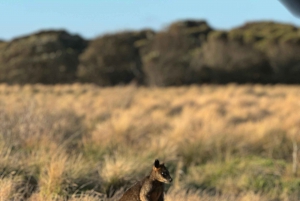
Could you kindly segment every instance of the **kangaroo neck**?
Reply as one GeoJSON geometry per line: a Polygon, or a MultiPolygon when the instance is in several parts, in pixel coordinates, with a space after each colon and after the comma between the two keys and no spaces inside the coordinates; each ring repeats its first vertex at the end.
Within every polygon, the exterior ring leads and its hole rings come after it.
{"type": "Polygon", "coordinates": [[[149,179],[154,183],[163,183],[159,181],[158,181],[155,174],[157,174],[152,170],[149,176],[149,179]]]}

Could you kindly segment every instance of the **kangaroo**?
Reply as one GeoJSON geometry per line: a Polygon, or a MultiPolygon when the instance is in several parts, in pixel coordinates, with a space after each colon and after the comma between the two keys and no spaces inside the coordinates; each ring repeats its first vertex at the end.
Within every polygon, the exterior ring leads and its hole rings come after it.
{"type": "Polygon", "coordinates": [[[156,159],[153,165],[152,170],[149,176],[147,176],[142,180],[138,182],[126,191],[123,195],[119,201],[164,201],[164,183],[171,183],[172,179],[167,168],[156,159]]]}

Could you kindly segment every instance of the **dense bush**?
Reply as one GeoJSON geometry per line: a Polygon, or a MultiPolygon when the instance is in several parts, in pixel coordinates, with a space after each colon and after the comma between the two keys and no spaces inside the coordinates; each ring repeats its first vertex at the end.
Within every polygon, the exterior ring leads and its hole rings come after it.
{"type": "Polygon", "coordinates": [[[148,40],[150,40],[154,34],[154,32],[149,30],[138,32],[126,32],[115,34],[107,34],[92,41],[80,58],[80,64],[78,74],[79,79],[84,82],[92,82],[101,85],[113,85],[123,83],[128,83],[134,80],[140,83],[143,82],[143,73],[141,69],[142,65],[139,52],[140,48],[147,44],[148,40]]]}
{"type": "Polygon", "coordinates": [[[243,83],[247,82],[256,83],[299,83],[300,62],[300,55],[298,54],[300,46],[300,40],[299,29],[291,25],[282,24],[271,22],[261,22],[259,23],[248,23],[243,26],[231,30],[227,32],[223,31],[215,31],[209,34],[208,38],[204,44],[196,51],[192,60],[192,66],[199,74],[199,78],[207,82],[225,83],[232,82],[243,83]]]}
{"type": "MultiPolygon", "coordinates": [[[[272,69],[274,73],[274,78],[277,82],[284,83],[299,83],[300,81],[300,54],[299,56],[300,48],[300,43],[296,44],[297,43],[290,42],[286,41],[288,42],[279,42],[278,44],[270,46],[267,51],[267,54],[269,58],[272,69]]],[[[300,40],[300,36],[299,39],[297,40],[300,40]]]]}
{"type": "Polygon", "coordinates": [[[191,53],[194,48],[200,46],[206,39],[207,34],[212,30],[204,21],[183,21],[172,24],[166,31],[158,33],[143,53],[143,67],[144,71],[147,76],[147,83],[150,85],[164,86],[188,84],[197,82],[198,79],[190,65],[191,57],[191,53]]]}
{"type": "Polygon", "coordinates": [[[13,83],[43,83],[48,84],[72,82],[76,81],[93,83],[104,86],[123,84],[133,82],[155,86],[164,86],[181,85],[197,83],[226,83],[230,82],[243,83],[300,83],[300,29],[292,25],[269,22],[252,22],[228,31],[213,30],[205,21],[186,20],[173,23],[165,30],[155,33],[151,30],[135,31],[130,31],[112,34],[107,34],[90,41],[89,43],[76,35],[71,35],[64,31],[45,31],[20,38],[7,42],[0,40],[0,82],[13,83]]]}
{"type": "Polygon", "coordinates": [[[7,43],[0,45],[0,82],[15,83],[43,83],[47,84],[58,83],[62,83],[74,81],[78,63],[78,56],[86,46],[86,41],[77,35],[71,35],[64,31],[45,31],[37,33],[28,36],[15,39],[7,43]]]}
{"type": "Polygon", "coordinates": [[[271,72],[270,74],[273,82],[288,83],[299,83],[300,69],[300,56],[298,53],[300,49],[300,30],[296,27],[292,25],[276,23],[272,22],[257,22],[255,23],[248,23],[243,26],[236,29],[231,30],[228,34],[229,36],[229,40],[240,40],[244,46],[249,46],[259,51],[263,55],[265,55],[271,68],[271,72]]]}
{"type": "Polygon", "coordinates": [[[243,44],[237,40],[228,40],[228,36],[227,33],[213,33],[209,35],[208,40],[202,47],[195,56],[193,60],[194,64],[194,68],[198,71],[203,81],[207,81],[221,83],[235,82],[239,83],[252,82],[270,82],[270,77],[272,73],[272,69],[266,56],[262,52],[255,49],[247,44],[243,44]],[[206,79],[203,79],[204,75],[206,79]]]}

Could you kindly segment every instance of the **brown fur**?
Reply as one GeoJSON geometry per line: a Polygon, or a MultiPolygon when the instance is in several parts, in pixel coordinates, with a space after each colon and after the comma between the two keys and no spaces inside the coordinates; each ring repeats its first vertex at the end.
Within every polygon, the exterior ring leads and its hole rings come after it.
{"type": "Polygon", "coordinates": [[[124,193],[124,194],[119,201],[164,201],[164,183],[170,183],[172,180],[167,169],[164,165],[165,164],[159,164],[159,160],[155,160],[152,170],[149,176],[147,176],[142,180],[138,182],[124,193]]]}

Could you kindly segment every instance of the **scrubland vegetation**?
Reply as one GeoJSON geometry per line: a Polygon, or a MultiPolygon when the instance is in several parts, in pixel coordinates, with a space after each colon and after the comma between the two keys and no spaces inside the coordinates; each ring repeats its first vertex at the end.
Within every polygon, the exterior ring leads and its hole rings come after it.
{"type": "Polygon", "coordinates": [[[145,86],[176,86],[209,83],[220,84],[233,83],[271,83],[300,84],[300,29],[294,25],[271,22],[250,22],[230,30],[216,30],[203,20],[186,20],[172,23],[164,29],[157,32],[150,30],[128,31],[106,34],[90,40],[85,39],[79,36],[60,30],[43,31],[9,41],[0,42],[0,83],[17,84],[33,84],[37,83],[50,84],[74,83],[78,82],[96,84],[102,86],[111,86],[133,82],[145,86]]]}
{"type": "Polygon", "coordinates": [[[92,85],[56,85],[52,86],[34,85],[8,85],[2,84],[0,90],[0,200],[27,200],[31,201],[52,200],[82,200],[86,201],[103,200],[116,200],[122,193],[127,188],[150,171],[154,159],[158,158],[166,163],[174,180],[173,184],[167,185],[166,201],[223,200],[241,201],[270,200],[300,200],[300,178],[292,173],[292,162],[293,142],[300,143],[300,87],[279,85],[272,86],[252,85],[210,85],[170,88],[152,88],[138,87],[133,85],[103,88],[92,85]]]}

